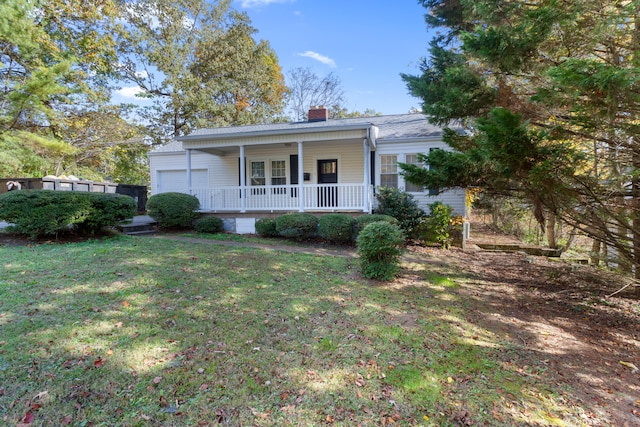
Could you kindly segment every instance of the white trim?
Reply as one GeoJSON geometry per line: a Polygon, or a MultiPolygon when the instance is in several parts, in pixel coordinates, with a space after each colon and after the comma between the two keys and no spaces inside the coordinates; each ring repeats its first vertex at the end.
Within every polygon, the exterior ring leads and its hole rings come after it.
{"type": "Polygon", "coordinates": [[[342,154],[323,154],[321,155],[314,155],[312,159],[313,159],[313,163],[312,167],[313,175],[309,182],[316,184],[318,184],[319,173],[317,168],[319,160],[328,160],[337,159],[337,168],[338,184],[340,184],[341,171],[342,167],[342,154]]]}
{"type": "MultiPolygon", "coordinates": [[[[291,181],[289,162],[288,155],[287,153],[286,155],[269,157],[261,157],[259,156],[247,157],[247,163],[249,167],[246,173],[251,174],[251,168],[250,166],[252,162],[265,162],[265,186],[271,186],[272,170],[272,161],[285,161],[285,171],[286,185],[290,185],[291,181]]],[[[263,186],[255,186],[251,185],[251,178],[252,177],[248,176],[249,180],[248,187],[265,187],[263,186]]]]}

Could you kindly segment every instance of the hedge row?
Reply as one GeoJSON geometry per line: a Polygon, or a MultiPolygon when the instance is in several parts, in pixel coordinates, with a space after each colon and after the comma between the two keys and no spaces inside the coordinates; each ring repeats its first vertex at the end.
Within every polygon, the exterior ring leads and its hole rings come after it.
{"type": "Polygon", "coordinates": [[[256,221],[255,227],[257,234],[263,237],[282,237],[301,240],[311,238],[318,237],[337,244],[349,244],[355,242],[359,233],[370,223],[380,221],[398,225],[398,221],[394,218],[386,215],[364,215],[354,219],[351,215],[333,213],[318,217],[308,213],[290,213],[274,218],[262,218],[256,221]]]}
{"type": "Polygon", "coordinates": [[[0,195],[0,219],[13,224],[12,231],[26,235],[33,239],[40,237],[56,235],[65,232],[72,231],[84,234],[92,234],[107,226],[115,226],[122,221],[135,215],[137,211],[137,204],[134,199],[128,196],[116,194],[80,192],[70,192],[46,190],[31,190],[7,192],[0,195]]]}

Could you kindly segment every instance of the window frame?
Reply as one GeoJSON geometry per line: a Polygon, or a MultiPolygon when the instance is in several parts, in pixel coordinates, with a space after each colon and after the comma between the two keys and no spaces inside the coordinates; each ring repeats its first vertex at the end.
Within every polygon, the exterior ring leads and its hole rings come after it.
{"type": "MultiPolygon", "coordinates": [[[[416,184],[410,183],[405,180],[404,183],[405,187],[405,191],[411,193],[424,193],[424,187],[420,186],[416,184]]],[[[406,153],[404,156],[404,163],[407,164],[420,165],[418,157],[418,153],[406,153]],[[415,156],[415,161],[411,162],[408,160],[410,156],[415,156]]]]}
{"type": "Polygon", "coordinates": [[[379,172],[380,179],[380,186],[382,187],[399,188],[398,158],[398,154],[380,154],[380,174],[379,172]],[[395,185],[388,185],[386,180],[383,179],[383,177],[392,177],[395,176],[395,185]],[[394,166],[396,172],[388,172],[387,170],[390,166],[394,166]],[[395,158],[394,162],[392,163],[384,160],[387,158],[395,158]]]}

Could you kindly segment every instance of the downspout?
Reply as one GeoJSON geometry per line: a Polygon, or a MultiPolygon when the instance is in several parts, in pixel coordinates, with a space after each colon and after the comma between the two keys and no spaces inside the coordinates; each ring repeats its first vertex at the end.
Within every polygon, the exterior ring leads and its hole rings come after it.
{"type": "MultiPolygon", "coordinates": [[[[370,161],[368,135],[363,139],[364,171],[363,184],[364,188],[363,197],[363,212],[369,212],[370,210],[369,206],[370,206],[369,196],[370,190],[370,161]]],[[[370,132],[367,130],[367,134],[370,132]]]]}

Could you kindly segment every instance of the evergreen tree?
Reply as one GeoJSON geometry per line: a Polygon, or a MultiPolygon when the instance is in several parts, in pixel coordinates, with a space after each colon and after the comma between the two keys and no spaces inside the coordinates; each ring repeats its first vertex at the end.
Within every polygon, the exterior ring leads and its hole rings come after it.
{"type": "Polygon", "coordinates": [[[622,258],[635,265],[636,277],[640,278],[640,144],[637,139],[639,97],[640,1],[614,2],[593,0],[516,2],[508,0],[423,0],[422,4],[430,10],[426,21],[441,32],[431,43],[431,59],[422,63],[421,76],[402,75],[412,93],[424,100],[423,109],[438,124],[460,119],[471,130],[467,136],[448,133],[448,141],[459,153],[433,153],[422,158],[432,168],[432,172],[421,172],[407,165],[407,178],[423,185],[447,187],[473,182],[499,192],[505,191],[523,194],[532,205],[540,222],[559,216],[595,238],[615,247],[622,258]],[[464,166],[450,167],[455,161],[464,166]]]}

